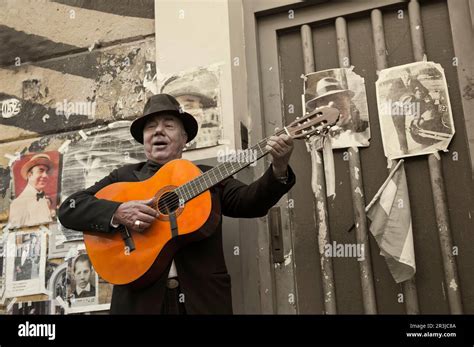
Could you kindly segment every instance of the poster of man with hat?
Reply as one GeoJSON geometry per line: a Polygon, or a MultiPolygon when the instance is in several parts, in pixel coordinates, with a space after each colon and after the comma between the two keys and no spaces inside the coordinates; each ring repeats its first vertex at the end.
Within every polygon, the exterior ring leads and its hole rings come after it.
{"type": "Polygon", "coordinates": [[[52,222],[56,214],[58,177],[59,155],[57,151],[34,154],[30,154],[24,156],[13,164],[13,173],[16,197],[10,204],[9,220],[8,220],[10,227],[16,228],[26,226],[33,226],[52,222]]]}
{"type": "Polygon", "coordinates": [[[369,121],[364,79],[355,73],[351,69],[340,68],[336,69],[324,70],[305,75],[304,80],[304,100],[303,107],[304,113],[309,113],[319,107],[326,106],[330,104],[340,111],[339,121],[331,129],[329,136],[333,148],[363,147],[369,145],[370,134],[369,121]]]}
{"type": "Polygon", "coordinates": [[[166,80],[160,88],[160,92],[172,95],[183,107],[185,111],[193,115],[198,123],[198,132],[196,138],[188,143],[186,150],[208,147],[218,145],[218,142],[221,137],[222,117],[221,118],[219,79],[220,71],[218,66],[211,66],[213,67],[199,68],[173,75],[166,80]]]}

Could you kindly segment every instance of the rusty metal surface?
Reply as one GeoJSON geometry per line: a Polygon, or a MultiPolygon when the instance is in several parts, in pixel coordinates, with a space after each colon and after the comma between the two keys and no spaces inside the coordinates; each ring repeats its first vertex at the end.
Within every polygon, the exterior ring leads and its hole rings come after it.
{"type": "MultiPolygon", "coordinates": [[[[318,241],[320,260],[323,289],[323,299],[326,314],[333,314],[337,313],[336,297],[335,293],[334,278],[332,263],[332,258],[326,256],[324,251],[326,245],[331,243],[330,236],[326,196],[326,183],[324,177],[324,159],[321,153],[313,149],[312,155],[313,167],[312,173],[314,181],[316,175],[318,179],[316,190],[313,186],[315,197],[315,217],[317,228],[318,241]]],[[[312,46],[312,37],[311,28],[307,25],[302,25],[301,30],[302,44],[304,60],[304,73],[306,74],[314,71],[314,58],[312,46]]]]}
{"type": "MultiPolygon", "coordinates": [[[[373,35],[375,58],[377,70],[381,70],[388,67],[386,56],[387,52],[385,44],[385,40],[382,14],[380,10],[372,10],[371,16],[373,35]]],[[[405,308],[407,314],[419,314],[419,308],[416,281],[416,273],[415,276],[411,279],[402,283],[402,288],[404,296],[405,308]]],[[[392,161],[392,168],[395,161],[392,161]]]]}
{"type": "MultiPolygon", "coordinates": [[[[443,174],[441,166],[441,158],[434,154],[430,154],[428,157],[429,170],[432,188],[433,201],[436,215],[436,219],[445,276],[445,289],[448,294],[448,299],[451,313],[455,314],[459,314],[463,313],[461,298],[461,289],[459,285],[459,281],[456,261],[452,254],[453,250],[453,246],[448,213],[447,199],[445,191],[443,174]]],[[[414,56],[416,61],[422,61],[426,55],[423,34],[423,29],[419,3],[415,0],[411,0],[408,7],[410,22],[410,27],[414,56]]]]}
{"type": "MultiPolygon", "coordinates": [[[[368,236],[367,219],[365,211],[366,202],[365,202],[363,178],[360,161],[359,151],[358,147],[348,148],[348,162],[350,173],[350,179],[356,236],[357,244],[362,244],[364,247],[364,259],[359,261],[360,276],[362,291],[362,299],[364,306],[364,312],[368,314],[376,314],[377,312],[374,284],[369,241],[368,236]]],[[[346,20],[342,17],[338,17],[335,22],[338,48],[339,66],[346,68],[350,66],[350,56],[346,20]]]]}

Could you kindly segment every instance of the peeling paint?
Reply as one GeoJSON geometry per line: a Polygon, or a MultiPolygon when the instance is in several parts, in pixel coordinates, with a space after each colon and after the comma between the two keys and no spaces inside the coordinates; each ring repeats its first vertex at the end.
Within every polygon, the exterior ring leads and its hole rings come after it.
{"type": "Polygon", "coordinates": [[[359,181],[359,171],[360,171],[359,167],[356,166],[354,169],[354,175],[357,181],[358,179],[359,181]]]}
{"type": "Polygon", "coordinates": [[[363,194],[360,188],[361,187],[357,187],[355,190],[355,194],[356,193],[360,194],[361,197],[363,197],[363,194]]]}
{"type": "Polygon", "coordinates": [[[450,283],[450,286],[449,287],[453,289],[455,291],[457,291],[458,286],[455,280],[456,279],[452,279],[450,283]]]}
{"type": "Polygon", "coordinates": [[[292,259],[291,255],[292,257],[292,250],[290,250],[290,252],[288,254],[284,255],[284,260],[285,258],[284,265],[285,266],[287,266],[291,264],[292,259]]]}

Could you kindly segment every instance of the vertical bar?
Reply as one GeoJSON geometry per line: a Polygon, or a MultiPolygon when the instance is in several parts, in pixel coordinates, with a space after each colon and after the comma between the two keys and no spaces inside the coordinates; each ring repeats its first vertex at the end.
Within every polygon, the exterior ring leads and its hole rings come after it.
{"type": "MultiPolygon", "coordinates": [[[[318,183],[321,188],[315,191],[315,197],[316,209],[315,218],[317,223],[318,233],[318,242],[321,261],[322,281],[323,287],[325,314],[336,314],[337,312],[332,260],[330,257],[326,257],[324,253],[325,245],[330,243],[329,226],[326,195],[326,185],[324,173],[324,165],[322,155],[319,151],[315,151],[315,157],[313,158],[313,164],[316,168],[316,174],[318,178],[318,183]]],[[[302,45],[304,60],[305,75],[314,71],[315,67],[314,60],[311,27],[304,24],[301,28],[302,45]]]]}
{"type": "MultiPolygon", "coordinates": [[[[435,211],[442,256],[445,279],[445,288],[447,288],[449,306],[452,314],[463,314],[461,298],[460,286],[457,269],[457,264],[452,252],[453,248],[449,219],[446,194],[443,175],[441,165],[441,158],[433,154],[429,154],[428,160],[433,199],[435,211]]],[[[419,3],[415,0],[411,0],[408,7],[410,22],[410,27],[414,56],[416,61],[422,61],[425,55],[425,49],[423,37],[423,31],[419,3]]]]}
{"type": "MultiPolygon", "coordinates": [[[[376,66],[377,72],[388,67],[386,56],[387,53],[386,49],[383,25],[383,19],[381,11],[376,9],[371,12],[371,19],[373,34],[373,38],[375,54],[376,66]]],[[[419,314],[419,307],[415,275],[414,275],[412,279],[402,282],[403,293],[404,295],[405,309],[407,314],[419,314]]],[[[394,166],[394,161],[392,161],[392,169],[394,166]]]]}
{"type": "MultiPolygon", "coordinates": [[[[349,154],[349,162],[350,178],[354,215],[356,230],[356,243],[364,246],[364,260],[359,261],[360,277],[364,310],[365,314],[376,314],[377,310],[370,250],[368,235],[367,220],[365,210],[365,201],[363,185],[362,171],[360,161],[359,151],[357,147],[348,148],[349,154]]],[[[350,56],[348,40],[346,20],[342,17],[338,17],[335,23],[338,49],[339,67],[346,67],[350,66],[350,56]]]]}

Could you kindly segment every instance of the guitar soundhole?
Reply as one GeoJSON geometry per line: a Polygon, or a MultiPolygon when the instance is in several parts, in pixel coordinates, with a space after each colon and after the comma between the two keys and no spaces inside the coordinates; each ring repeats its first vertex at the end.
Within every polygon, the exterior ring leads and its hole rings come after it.
{"type": "Polygon", "coordinates": [[[158,211],[162,214],[167,215],[171,213],[177,211],[180,206],[179,197],[175,192],[171,191],[170,192],[166,192],[159,198],[158,205],[158,211]]]}

